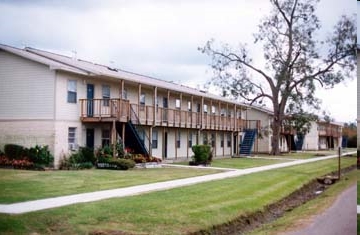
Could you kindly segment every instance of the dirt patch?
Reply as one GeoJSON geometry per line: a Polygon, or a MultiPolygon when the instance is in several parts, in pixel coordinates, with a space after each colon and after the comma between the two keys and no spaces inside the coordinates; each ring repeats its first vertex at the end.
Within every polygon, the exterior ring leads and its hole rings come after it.
{"type": "MultiPolygon", "coordinates": [[[[262,211],[258,211],[251,213],[242,215],[235,219],[224,224],[216,225],[208,229],[198,231],[188,234],[191,235],[236,235],[243,234],[261,226],[263,224],[271,222],[284,215],[285,212],[290,211],[312,199],[316,198],[319,194],[318,192],[326,190],[331,185],[324,185],[319,183],[317,179],[313,179],[313,180],[303,186],[286,197],[272,204],[265,206],[262,211]]],[[[356,169],[356,165],[348,167],[341,170],[341,174],[344,174],[355,169],[356,169]]],[[[338,172],[331,172],[330,174],[326,174],[326,176],[336,176],[338,172]]]]}
{"type": "Polygon", "coordinates": [[[134,234],[130,233],[118,230],[119,231],[113,230],[96,230],[91,232],[90,231],[89,235],[132,235],[134,234]]]}

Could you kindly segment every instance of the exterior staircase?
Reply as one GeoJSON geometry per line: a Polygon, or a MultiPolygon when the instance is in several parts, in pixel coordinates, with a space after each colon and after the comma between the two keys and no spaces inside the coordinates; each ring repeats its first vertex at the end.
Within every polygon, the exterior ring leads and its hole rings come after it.
{"type": "MultiPolygon", "coordinates": [[[[125,132],[126,136],[125,140],[124,145],[126,148],[130,148],[134,153],[138,154],[142,154],[145,156],[149,156],[149,151],[145,143],[149,143],[149,137],[147,136],[145,131],[140,124],[138,116],[137,116],[132,108],[131,109],[131,118],[125,125],[125,132]]],[[[118,122],[116,124],[116,129],[119,135],[121,135],[122,131],[122,123],[118,122]]]]}
{"type": "Polygon", "coordinates": [[[240,155],[250,155],[251,153],[252,148],[254,143],[257,132],[257,130],[255,129],[245,129],[245,135],[241,144],[240,149],[240,155]]]}

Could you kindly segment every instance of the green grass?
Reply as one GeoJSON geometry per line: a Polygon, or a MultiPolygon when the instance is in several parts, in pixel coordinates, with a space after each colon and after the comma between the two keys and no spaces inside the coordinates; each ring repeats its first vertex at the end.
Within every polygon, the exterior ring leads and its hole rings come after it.
{"type": "MultiPolygon", "coordinates": [[[[33,233],[46,234],[86,234],[91,231],[100,229],[107,230],[120,230],[140,234],[185,234],[189,232],[210,227],[215,224],[225,223],[244,213],[262,209],[264,205],[274,202],[284,197],[315,177],[325,174],[336,169],[337,160],[331,159],[297,166],[252,174],[234,178],[221,180],[136,196],[123,198],[115,198],[98,202],[74,205],[60,208],[20,215],[0,215],[0,234],[29,234],[33,233]]],[[[343,158],[342,165],[344,167],[355,164],[356,158],[343,158]]]]}
{"type": "Polygon", "coordinates": [[[243,158],[227,158],[225,159],[215,159],[211,164],[212,167],[228,168],[232,168],[239,169],[249,168],[267,165],[280,163],[285,162],[289,162],[285,160],[261,159],[243,158]]]}
{"type": "MultiPolygon", "coordinates": [[[[270,158],[274,157],[279,158],[298,159],[308,159],[316,157],[326,156],[330,155],[334,155],[338,153],[337,150],[324,150],[322,151],[310,151],[298,152],[284,153],[278,156],[274,156],[267,154],[257,154],[255,155],[259,157],[270,158]]],[[[343,149],[342,152],[344,153],[349,152],[356,151],[356,149],[348,148],[350,149],[343,149]]]]}
{"type": "MultiPolygon", "coordinates": [[[[277,220],[271,223],[263,225],[261,228],[255,230],[247,235],[274,235],[293,231],[297,228],[301,228],[305,226],[310,222],[312,217],[321,213],[331,206],[340,194],[349,187],[357,183],[357,177],[360,176],[359,171],[355,170],[345,175],[346,180],[344,179],[338,182],[323,193],[318,197],[293,210],[290,212],[285,213],[285,215],[277,220]]],[[[359,216],[358,219],[359,222],[359,216]]]]}
{"type": "Polygon", "coordinates": [[[154,169],[136,169],[125,171],[102,170],[62,171],[28,171],[16,170],[0,169],[0,203],[8,203],[52,197],[79,193],[96,191],[137,185],[142,184],[164,181],[175,179],[184,178],[214,173],[221,172],[217,170],[207,169],[190,169],[168,168],[158,168],[154,169]]]}
{"type": "MultiPolygon", "coordinates": [[[[243,158],[228,158],[214,159],[211,164],[211,167],[229,168],[240,169],[250,168],[255,167],[285,162],[289,161],[287,160],[283,160],[265,159],[249,158],[245,158],[241,157],[243,158]]],[[[185,161],[187,162],[178,162],[172,164],[179,165],[189,165],[189,161],[185,161]]]]}

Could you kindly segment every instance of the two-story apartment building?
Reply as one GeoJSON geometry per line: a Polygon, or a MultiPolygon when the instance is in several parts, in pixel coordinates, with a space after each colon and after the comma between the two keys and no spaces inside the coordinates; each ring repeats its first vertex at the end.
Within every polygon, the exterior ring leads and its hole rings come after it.
{"type": "MultiPolygon", "coordinates": [[[[29,147],[36,144],[49,146],[55,158],[55,166],[61,157],[68,154],[82,146],[96,148],[122,140],[126,147],[145,152],[153,156],[165,159],[190,158],[193,154],[191,148],[195,144],[211,144],[215,156],[236,156],[240,154],[240,145],[245,148],[249,144],[248,151],[269,153],[271,149],[271,131],[272,111],[259,107],[252,107],[196,89],[146,76],[74,58],[32,48],[20,49],[0,44],[0,147],[7,143],[14,143],[29,147]],[[251,137],[247,130],[257,130],[255,137],[251,137]]],[[[316,134],[319,138],[309,138],[303,149],[317,149],[334,146],[342,141],[320,136],[320,129],[316,134]],[[325,139],[323,144],[318,144],[325,139]]],[[[287,139],[283,135],[279,144],[282,151],[288,151],[287,139]]]]}
{"type": "MultiPolygon", "coordinates": [[[[60,158],[82,145],[95,148],[115,142],[121,138],[130,148],[135,140],[129,133],[136,127],[139,138],[150,155],[166,159],[186,158],[192,156],[191,145],[204,143],[212,145],[215,156],[239,155],[239,147],[246,128],[260,129],[261,120],[247,117],[247,107],[242,104],[195,89],[169,82],[65,56],[31,48],[20,49],[0,44],[0,144],[15,143],[26,146],[39,145],[49,145],[57,163],[60,158]]],[[[254,144],[256,151],[262,144],[254,144]]]]}

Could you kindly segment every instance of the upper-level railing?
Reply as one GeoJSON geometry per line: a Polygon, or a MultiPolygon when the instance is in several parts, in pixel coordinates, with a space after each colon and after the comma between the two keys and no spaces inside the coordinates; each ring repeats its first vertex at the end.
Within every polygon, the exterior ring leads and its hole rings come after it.
{"type": "Polygon", "coordinates": [[[137,122],[142,125],[163,126],[189,128],[215,130],[221,130],[238,131],[249,128],[256,129],[260,129],[260,120],[246,120],[225,115],[218,115],[211,113],[187,111],[187,110],[164,108],[145,105],[131,104],[127,100],[117,99],[95,99],[91,100],[85,99],[80,99],[81,113],[81,119],[84,121],[93,121],[113,119],[125,122],[129,120],[138,119],[137,122]],[[134,112],[130,112],[131,108],[134,112]]]}
{"type": "Polygon", "coordinates": [[[330,124],[327,124],[322,123],[318,125],[318,130],[319,136],[327,136],[340,137],[342,134],[341,128],[339,126],[328,123],[330,124]]]}

